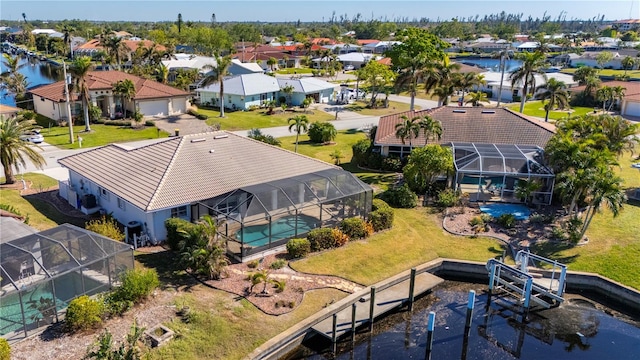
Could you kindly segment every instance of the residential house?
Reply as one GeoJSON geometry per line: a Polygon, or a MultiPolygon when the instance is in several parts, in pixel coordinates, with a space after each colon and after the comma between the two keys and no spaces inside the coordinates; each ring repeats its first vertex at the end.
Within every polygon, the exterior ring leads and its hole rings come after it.
{"type": "Polygon", "coordinates": [[[397,44],[398,44],[402,43],[398,41],[380,41],[376,43],[370,43],[362,45],[362,48],[363,52],[371,54],[382,54],[393,46],[397,44]]]}
{"type": "MultiPolygon", "coordinates": [[[[571,67],[589,66],[596,68],[600,68],[600,63],[599,65],[597,61],[597,57],[602,51],[593,52],[589,51],[584,53],[578,57],[575,57],[570,60],[571,67]]],[[[627,56],[635,57],[639,52],[636,50],[624,51],[626,50],[615,50],[611,52],[613,57],[611,61],[606,62],[602,67],[608,69],[622,69],[622,60],[627,56]]]]}
{"type": "Polygon", "coordinates": [[[180,218],[193,222],[205,215],[210,215],[219,222],[218,233],[226,242],[228,254],[244,262],[284,246],[288,239],[302,237],[313,228],[334,225],[346,217],[367,215],[371,209],[372,189],[352,174],[334,165],[228,132],[221,131],[170,138],[151,145],[133,148],[112,144],[62,158],[58,162],[69,170],[69,180],[60,184],[60,195],[74,207],[78,206],[78,199],[95,198],[98,206],[123,224],[140,224],[153,244],[167,239],[165,219],[180,218]]]}
{"type": "Polygon", "coordinates": [[[476,53],[491,53],[509,48],[511,44],[504,42],[497,42],[492,40],[490,41],[477,41],[463,47],[465,51],[476,53]]]}
{"type": "Polygon", "coordinates": [[[615,21],[614,24],[617,28],[619,31],[624,32],[632,30],[636,30],[640,29],[640,19],[625,19],[623,20],[615,21]]]}
{"type": "MultiPolygon", "coordinates": [[[[134,52],[141,46],[148,48],[153,47],[159,51],[165,50],[165,47],[150,40],[136,39],[138,40],[128,39],[124,39],[123,42],[126,46],[127,52],[122,62],[130,61],[134,52]]],[[[106,51],[100,43],[100,39],[93,39],[73,49],[76,56],[89,56],[97,60],[98,55],[106,51]]]]}
{"type": "MultiPolygon", "coordinates": [[[[620,109],[620,115],[626,118],[636,121],[640,121],[640,82],[630,81],[610,81],[602,82],[600,86],[604,86],[615,87],[619,86],[625,89],[624,93],[625,95],[622,101],[619,105],[620,109]]],[[[571,89],[572,92],[577,93],[581,92],[585,90],[585,85],[581,86],[578,86],[571,89]]]]}
{"type": "MultiPolygon", "coordinates": [[[[293,93],[287,101],[294,106],[300,106],[305,98],[311,98],[316,103],[326,103],[334,100],[334,93],[338,85],[319,79],[310,77],[304,77],[295,79],[278,78],[277,80],[280,90],[287,86],[293,86],[293,93]]],[[[288,96],[281,91],[280,91],[280,96],[288,96]]]]}
{"type": "MultiPolygon", "coordinates": [[[[358,69],[365,66],[367,62],[373,59],[375,60],[377,58],[374,54],[356,52],[352,53],[342,54],[337,56],[337,61],[342,62],[343,67],[347,65],[353,65],[354,69],[358,69]]],[[[331,59],[324,57],[322,58],[316,58],[312,59],[313,67],[317,69],[323,68],[324,64],[331,59]]]]}
{"type": "MultiPolygon", "coordinates": [[[[268,75],[254,73],[235,76],[223,79],[224,91],[224,107],[235,110],[248,110],[252,107],[256,106],[260,107],[272,100],[277,100],[280,87],[276,78],[268,75]]],[[[203,88],[199,88],[195,90],[201,104],[208,104],[214,106],[220,106],[220,84],[217,82],[203,88]]]]}
{"type": "MultiPolygon", "coordinates": [[[[529,41],[521,44],[515,47],[518,52],[533,52],[537,50],[539,48],[540,44],[541,43],[533,41],[529,41]]],[[[550,50],[551,51],[559,51],[563,48],[562,47],[554,44],[546,44],[546,45],[550,50]]]]}
{"type": "Polygon", "coordinates": [[[0,117],[6,118],[4,119],[11,118],[17,116],[18,112],[22,111],[22,109],[7,105],[3,104],[0,104],[0,117]]]}
{"type": "MultiPolygon", "coordinates": [[[[197,69],[201,77],[204,76],[211,71],[204,68],[207,66],[216,66],[217,62],[216,58],[191,54],[179,53],[174,55],[171,59],[162,60],[162,64],[170,70],[168,78],[169,81],[174,81],[179,69],[197,69]]],[[[233,59],[228,71],[230,75],[238,75],[256,73],[263,73],[263,69],[256,63],[244,63],[237,59],[233,59]]]]}
{"type": "MultiPolygon", "coordinates": [[[[92,105],[99,107],[102,111],[102,115],[109,118],[123,116],[125,111],[131,112],[138,111],[146,116],[164,116],[185,113],[187,109],[187,102],[190,94],[183,91],[161,83],[119,71],[92,71],[87,74],[86,80],[92,105]],[[126,79],[131,80],[135,87],[135,96],[123,104],[121,97],[113,93],[113,84],[126,79]]],[[[37,87],[27,91],[33,97],[34,111],[54,120],[69,120],[69,115],[65,107],[64,80],[54,83],[37,87]]],[[[74,118],[82,113],[82,105],[77,93],[73,92],[70,97],[71,105],[71,111],[74,118]]]]}
{"type": "MultiPolygon", "coordinates": [[[[489,93],[491,99],[497,99],[500,92],[500,87],[502,87],[501,96],[501,101],[510,102],[522,96],[522,88],[521,84],[517,84],[514,87],[510,78],[510,73],[505,73],[503,78],[501,72],[488,71],[480,74],[484,76],[486,84],[478,86],[475,90],[483,91],[489,93]],[[500,81],[502,78],[502,84],[500,81]]],[[[566,84],[568,89],[577,86],[577,82],[573,79],[573,75],[556,72],[551,73],[546,73],[545,75],[547,79],[553,78],[566,84]]],[[[546,79],[540,74],[534,75],[536,87],[546,84],[546,79]]],[[[536,94],[536,88],[529,88],[529,94],[536,94]]]]}

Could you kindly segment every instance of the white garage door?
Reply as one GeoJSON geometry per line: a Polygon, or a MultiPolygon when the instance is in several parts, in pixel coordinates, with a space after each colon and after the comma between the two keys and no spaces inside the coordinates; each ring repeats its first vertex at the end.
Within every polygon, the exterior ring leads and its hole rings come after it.
{"type": "Polygon", "coordinates": [[[168,101],[166,100],[159,100],[140,102],[139,103],[140,112],[146,116],[162,116],[167,115],[168,110],[167,109],[168,105],[168,101]]]}
{"type": "Polygon", "coordinates": [[[640,116],[640,103],[638,102],[634,102],[628,101],[626,105],[625,114],[623,115],[636,116],[640,116]]]}
{"type": "Polygon", "coordinates": [[[186,98],[176,98],[172,99],[172,109],[171,109],[173,114],[184,113],[186,113],[186,98]]]}

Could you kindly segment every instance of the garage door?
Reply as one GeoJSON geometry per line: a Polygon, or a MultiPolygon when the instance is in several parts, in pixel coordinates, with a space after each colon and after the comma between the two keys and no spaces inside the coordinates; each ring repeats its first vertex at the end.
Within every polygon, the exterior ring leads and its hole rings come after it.
{"type": "Polygon", "coordinates": [[[160,100],[140,102],[139,103],[140,112],[146,116],[162,116],[167,115],[168,100],[160,100]]]}
{"type": "Polygon", "coordinates": [[[638,102],[634,102],[628,101],[626,105],[625,114],[623,115],[636,116],[640,116],[640,103],[638,102]]]}
{"type": "Polygon", "coordinates": [[[171,109],[173,114],[182,113],[186,113],[186,98],[176,98],[172,99],[172,109],[171,109]]]}

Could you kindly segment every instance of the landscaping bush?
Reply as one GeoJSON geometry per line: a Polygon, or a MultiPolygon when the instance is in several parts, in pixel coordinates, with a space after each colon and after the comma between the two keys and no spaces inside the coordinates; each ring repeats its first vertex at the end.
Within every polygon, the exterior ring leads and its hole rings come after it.
{"type": "Polygon", "coordinates": [[[144,124],[145,126],[150,127],[154,127],[155,125],[155,121],[150,120],[146,120],[144,124]]]}
{"type": "Polygon", "coordinates": [[[118,287],[110,294],[113,298],[113,300],[119,301],[130,302],[134,304],[145,300],[159,285],[159,281],[157,273],[154,269],[134,269],[124,272],[120,279],[121,285],[118,287]]]}
{"type": "Polygon", "coordinates": [[[471,226],[475,233],[488,231],[487,225],[485,223],[481,216],[475,216],[469,221],[469,225],[471,226]]]}
{"type": "Polygon", "coordinates": [[[497,223],[504,227],[509,229],[514,227],[516,223],[516,219],[514,215],[512,214],[502,214],[496,219],[497,223]]]}
{"type": "Polygon", "coordinates": [[[401,159],[397,157],[384,157],[382,161],[382,170],[386,171],[401,172],[403,167],[403,165],[401,159]]]}
{"type": "Polygon", "coordinates": [[[197,111],[193,109],[189,109],[187,112],[188,114],[193,116],[200,120],[207,120],[208,118],[208,116],[204,114],[202,114],[197,111]]]}
{"type": "Polygon", "coordinates": [[[383,200],[378,198],[374,198],[372,202],[372,211],[374,211],[382,209],[391,208],[389,204],[388,204],[383,200]]]}
{"type": "Polygon", "coordinates": [[[99,219],[92,220],[85,225],[86,229],[107,237],[114,240],[120,241],[124,241],[125,235],[121,230],[116,220],[110,215],[104,215],[99,219]]]}
{"type": "Polygon", "coordinates": [[[369,235],[366,226],[366,222],[362,218],[356,217],[352,217],[354,218],[349,218],[342,221],[339,226],[340,230],[350,238],[353,239],[359,239],[367,237],[369,235]]]}
{"type": "Polygon", "coordinates": [[[458,205],[460,201],[460,193],[452,189],[446,189],[439,192],[435,204],[437,207],[444,208],[452,207],[458,205]]]}
{"type": "Polygon", "coordinates": [[[331,229],[332,235],[334,239],[335,247],[340,247],[345,245],[349,240],[349,236],[344,233],[340,229],[334,228],[335,229],[331,229]]]}
{"type": "Polygon", "coordinates": [[[359,166],[367,166],[367,161],[369,156],[371,152],[371,141],[367,139],[362,139],[352,145],[352,151],[353,155],[352,158],[352,162],[356,163],[359,166]]]}
{"type": "Polygon", "coordinates": [[[317,251],[334,248],[336,245],[332,232],[330,228],[317,228],[310,231],[307,235],[307,239],[310,241],[311,251],[317,251]]]}
{"type": "Polygon", "coordinates": [[[403,208],[413,208],[417,206],[417,201],[418,199],[416,194],[412,192],[405,183],[403,186],[387,190],[379,195],[380,199],[386,202],[390,205],[394,207],[403,208]]]}
{"type": "Polygon", "coordinates": [[[298,238],[296,239],[292,239],[287,242],[286,247],[288,254],[293,258],[303,258],[311,252],[311,246],[309,240],[305,238],[298,238]]]}
{"type": "Polygon", "coordinates": [[[170,248],[175,251],[180,249],[180,243],[184,238],[183,234],[196,226],[196,225],[186,220],[178,218],[170,218],[165,221],[165,227],[167,230],[167,243],[170,248]]]}
{"type": "Polygon", "coordinates": [[[280,269],[286,266],[287,262],[283,259],[278,259],[276,260],[270,264],[270,268],[275,270],[280,269]]]}
{"type": "Polygon", "coordinates": [[[482,213],[480,216],[480,217],[485,223],[489,223],[489,222],[493,221],[493,217],[490,214],[486,213],[482,213]]]}
{"type": "MultiPolygon", "coordinates": [[[[369,220],[375,232],[391,228],[393,224],[394,215],[394,211],[391,207],[387,205],[386,207],[381,207],[376,210],[372,211],[369,215],[369,220]]],[[[374,200],[380,200],[376,199],[374,200]]]]}
{"type": "Polygon", "coordinates": [[[99,120],[95,122],[101,124],[102,124],[110,126],[116,126],[127,127],[131,127],[131,121],[119,120],[107,120],[101,121],[103,120],[99,120]]]}
{"type": "Polygon", "coordinates": [[[310,125],[307,133],[310,139],[314,143],[326,143],[334,140],[337,135],[337,131],[334,125],[328,122],[315,122],[310,125]]]}
{"type": "Polygon", "coordinates": [[[0,360],[10,360],[10,353],[11,351],[10,346],[7,340],[3,338],[0,338],[0,360]]]}
{"type": "Polygon", "coordinates": [[[71,301],[68,306],[65,318],[65,330],[69,332],[75,332],[94,328],[99,325],[102,321],[104,313],[104,304],[99,301],[92,299],[88,295],[83,295],[71,301]]]}
{"type": "Polygon", "coordinates": [[[254,269],[258,267],[260,263],[260,261],[258,258],[247,263],[247,266],[252,269],[254,269]]]}

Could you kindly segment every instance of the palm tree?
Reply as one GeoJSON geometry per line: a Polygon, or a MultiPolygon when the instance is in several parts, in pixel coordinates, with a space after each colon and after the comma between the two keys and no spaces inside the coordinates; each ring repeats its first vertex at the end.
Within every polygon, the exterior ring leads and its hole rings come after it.
{"type": "Polygon", "coordinates": [[[229,68],[232,64],[232,60],[230,56],[223,56],[225,57],[216,56],[216,64],[210,64],[203,66],[203,69],[211,71],[206,75],[201,84],[202,87],[205,87],[216,82],[219,82],[220,108],[220,117],[224,117],[224,79],[229,73],[229,68]]]}
{"type": "Polygon", "coordinates": [[[431,65],[425,56],[421,56],[410,60],[408,67],[401,69],[397,77],[394,85],[397,91],[403,88],[408,89],[411,98],[409,111],[414,111],[415,97],[417,93],[419,81],[423,78],[426,71],[431,65]]]}
{"type": "Polygon", "coordinates": [[[72,26],[66,24],[62,26],[63,40],[66,47],[68,47],[69,53],[69,58],[73,58],[72,43],[72,38],[73,34],[71,33],[75,32],[75,30],[72,26]]]}
{"type": "MultiPolygon", "coordinates": [[[[396,138],[400,138],[403,145],[405,144],[405,140],[409,139],[408,140],[410,148],[410,151],[412,151],[412,139],[418,137],[421,129],[419,122],[421,117],[414,117],[410,119],[405,115],[401,115],[402,122],[395,125],[395,134],[396,138]]],[[[401,158],[403,155],[403,148],[401,151],[401,158]]]]}
{"type": "Polygon", "coordinates": [[[160,63],[156,69],[155,71],[157,76],[158,81],[164,84],[168,83],[169,68],[162,63],[160,63]]]}
{"type": "Polygon", "coordinates": [[[537,96],[544,101],[546,100],[550,100],[545,106],[546,113],[545,116],[545,122],[548,122],[549,116],[549,112],[555,108],[563,109],[568,107],[569,103],[569,95],[564,82],[551,78],[544,84],[539,86],[536,90],[544,90],[537,96]]]}
{"type": "Polygon", "coordinates": [[[420,119],[418,123],[420,129],[422,130],[425,137],[425,147],[428,143],[429,138],[434,135],[440,140],[443,132],[442,123],[438,120],[436,120],[426,114],[425,116],[420,119]]]}
{"type": "MultiPolygon", "coordinates": [[[[121,96],[121,105],[123,116],[127,117],[126,116],[126,102],[130,101],[135,95],[136,91],[134,83],[129,79],[125,79],[119,81],[114,84],[112,84],[113,88],[113,94],[121,96]]],[[[135,108],[135,103],[134,106],[134,111],[136,111],[135,108]]]]}
{"type": "MultiPolygon", "coordinates": [[[[73,79],[73,88],[79,93],[83,106],[85,125],[85,131],[90,132],[91,130],[89,120],[89,106],[90,96],[88,86],[86,80],[87,75],[93,66],[90,57],[82,56],[74,59],[69,69],[73,79]]],[[[71,117],[70,120],[72,122],[71,117]]]]}
{"type": "Polygon", "coordinates": [[[433,90],[433,94],[437,96],[439,100],[438,101],[438,106],[448,105],[449,103],[450,96],[454,94],[457,86],[455,82],[449,82],[451,83],[441,85],[437,87],[433,90]]]}
{"type": "Polygon", "coordinates": [[[178,15],[177,22],[178,32],[180,33],[182,28],[183,22],[182,14],[180,12],[178,15]]]}
{"type": "Polygon", "coordinates": [[[0,75],[3,77],[12,75],[18,72],[22,68],[27,65],[26,63],[20,64],[21,55],[13,56],[6,53],[2,53],[3,57],[2,64],[6,71],[2,72],[0,75]]]}
{"type": "Polygon", "coordinates": [[[462,74],[458,77],[458,87],[462,90],[462,94],[461,98],[464,102],[466,90],[470,89],[475,86],[486,84],[486,80],[485,80],[483,75],[470,72],[462,74]]]}
{"type": "Polygon", "coordinates": [[[590,192],[590,198],[589,205],[581,231],[580,238],[584,236],[594,216],[599,210],[602,205],[606,205],[612,213],[613,217],[617,217],[627,199],[623,187],[622,189],[623,179],[615,175],[612,170],[606,167],[600,167],[594,177],[594,182],[591,187],[590,192]]]}
{"type": "Polygon", "coordinates": [[[602,108],[603,112],[606,111],[606,106],[608,101],[610,101],[613,97],[613,90],[611,87],[607,86],[603,86],[596,91],[596,99],[602,101],[602,108]]]}
{"type": "Polygon", "coordinates": [[[111,57],[116,60],[116,63],[119,69],[121,69],[121,62],[123,57],[126,56],[129,51],[129,49],[123,39],[115,36],[111,36],[113,37],[108,38],[105,45],[108,52],[111,57]]]}
{"type": "Polygon", "coordinates": [[[287,105],[291,106],[291,97],[294,91],[294,87],[291,85],[287,85],[283,87],[282,87],[280,91],[286,95],[287,103],[287,105]]]}
{"type": "Polygon", "coordinates": [[[290,133],[295,128],[296,136],[294,152],[298,153],[297,152],[299,135],[307,131],[308,129],[309,122],[308,118],[304,115],[299,115],[288,119],[289,124],[289,129],[290,133]]]}
{"type": "Polygon", "coordinates": [[[464,103],[469,104],[469,103],[474,107],[480,107],[484,106],[480,103],[483,102],[490,103],[490,102],[487,97],[487,94],[481,91],[476,91],[478,92],[471,92],[470,94],[470,98],[464,103]]]}
{"type": "Polygon", "coordinates": [[[587,95],[588,96],[593,96],[594,92],[600,87],[601,82],[600,78],[596,75],[592,76],[588,76],[584,81],[585,88],[583,92],[583,94],[587,95]]]}
{"type": "Polygon", "coordinates": [[[611,111],[611,109],[616,102],[615,100],[617,100],[617,104],[620,105],[622,104],[622,100],[624,99],[626,88],[622,86],[614,86],[612,89],[612,96],[613,100],[610,105],[609,111],[611,111]]]}
{"type": "Polygon", "coordinates": [[[509,57],[512,51],[508,48],[500,51],[496,54],[500,57],[500,67],[501,75],[500,82],[498,90],[497,105],[497,107],[500,107],[502,92],[503,83],[504,79],[504,75],[506,67],[507,60],[509,60],[509,57]]]}
{"type": "Polygon", "coordinates": [[[19,173],[19,166],[26,167],[26,160],[28,159],[36,166],[41,169],[46,162],[40,153],[35,150],[41,148],[37,145],[20,139],[20,136],[32,128],[30,123],[19,117],[15,117],[6,119],[0,115],[0,160],[4,171],[6,184],[13,184],[16,180],[13,170],[15,168],[19,173]]]}
{"type": "Polygon", "coordinates": [[[270,57],[267,61],[267,65],[269,66],[272,72],[274,71],[274,67],[278,62],[278,60],[274,57],[270,57]]]}
{"type": "Polygon", "coordinates": [[[517,58],[523,61],[523,65],[509,76],[512,83],[512,88],[518,84],[522,85],[521,103],[520,108],[520,113],[523,113],[526,100],[529,89],[535,89],[536,85],[535,75],[540,73],[546,81],[546,75],[542,68],[544,67],[544,62],[545,58],[543,54],[539,52],[535,52],[531,53],[522,53],[517,56],[517,58]]]}

